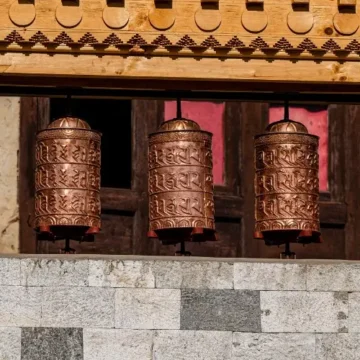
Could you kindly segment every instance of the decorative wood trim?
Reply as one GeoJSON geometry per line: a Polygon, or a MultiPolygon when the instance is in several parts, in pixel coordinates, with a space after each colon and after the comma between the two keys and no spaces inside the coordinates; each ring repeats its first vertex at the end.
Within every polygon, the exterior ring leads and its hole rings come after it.
{"type": "Polygon", "coordinates": [[[200,80],[234,82],[248,80],[255,82],[272,81],[276,82],[297,81],[312,83],[360,83],[360,43],[358,39],[358,18],[354,0],[295,0],[288,2],[271,2],[260,0],[237,2],[230,0],[210,0],[217,3],[216,10],[202,9],[200,0],[179,1],[173,4],[173,8],[165,7],[154,8],[154,2],[139,0],[118,1],[122,5],[111,9],[121,10],[117,17],[110,12],[113,21],[108,22],[103,10],[109,10],[107,2],[95,0],[81,0],[77,6],[69,7],[59,5],[57,0],[37,1],[29,7],[28,13],[20,5],[13,7],[13,2],[8,0],[0,2],[0,50],[3,54],[0,60],[0,73],[10,75],[28,75],[34,77],[48,75],[110,78],[200,80]],[[295,11],[294,4],[308,4],[305,11],[295,11]],[[344,5],[352,7],[350,14],[347,10],[340,14],[338,9],[344,5]],[[261,11],[251,11],[252,3],[259,10],[259,4],[263,4],[261,11]]]}
{"type": "Polygon", "coordinates": [[[348,61],[358,61],[360,54],[360,44],[356,39],[330,38],[313,39],[306,36],[301,37],[287,36],[245,36],[241,39],[236,35],[209,35],[195,36],[190,34],[165,35],[147,34],[146,39],[140,33],[128,32],[119,36],[113,32],[101,33],[97,38],[89,31],[83,33],[67,31],[52,34],[52,40],[39,30],[37,32],[13,30],[6,35],[0,29],[0,49],[7,52],[40,53],[62,54],[67,53],[89,55],[89,54],[114,55],[156,56],[199,57],[237,58],[308,59],[334,60],[344,59],[348,61]]]}

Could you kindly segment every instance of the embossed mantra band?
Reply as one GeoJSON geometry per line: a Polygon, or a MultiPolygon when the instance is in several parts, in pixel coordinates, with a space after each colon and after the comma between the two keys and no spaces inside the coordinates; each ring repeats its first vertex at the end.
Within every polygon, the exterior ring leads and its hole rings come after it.
{"type": "Polygon", "coordinates": [[[266,133],[256,136],[255,141],[255,192],[256,196],[255,205],[255,217],[256,221],[254,238],[263,239],[268,245],[295,242],[307,243],[320,241],[319,206],[318,155],[318,137],[309,134],[305,126],[300,123],[290,120],[286,116],[285,119],[269,125],[266,129],[266,133]]]}
{"type": "Polygon", "coordinates": [[[149,210],[150,226],[149,237],[158,238],[164,243],[175,243],[185,241],[202,241],[215,240],[213,185],[212,164],[212,153],[211,146],[212,134],[201,130],[199,125],[194,121],[181,118],[165,121],[157,132],[150,135],[149,140],[149,210]]]}
{"type": "Polygon", "coordinates": [[[35,230],[49,239],[55,240],[60,239],[84,240],[99,232],[101,226],[100,213],[101,209],[100,202],[100,146],[101,136],[98,132],[91,130],[90,126],[83,120],[72,117],[65,117],[52,122],[47,129],[39,132],[37,136],[36,151],[36,169],[35,182],[36,186],[35,205],[35,230]]]}

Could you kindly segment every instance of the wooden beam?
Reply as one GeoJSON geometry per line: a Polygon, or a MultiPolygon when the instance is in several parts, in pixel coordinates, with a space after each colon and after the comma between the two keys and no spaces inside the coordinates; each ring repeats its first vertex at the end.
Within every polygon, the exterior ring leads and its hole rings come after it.
{"type": "MultiPolygon", "coordinates": [[[[342,63],[334,60],[324,61],[290,61],[290,59],[278,59],[271,62],[261,58],[248,61],[246,59],[230,58],[223,62],[216,58],[204,58],[200,61],[195,58],[177,58],[176,61],[167,57],[156,57],[148,58],[135,56],[123,58],[119,56],[111,55],[100,57],[93,55],[82,56],[75,58],[70,54],[55,55],[52,61],[48,61],[49,56],[45,54],[30,54],[26,56],[20,53],[6,53],[0,57],[0,76],[7,75],[23,74],[29,76],[43,76],[51,74],[55,76],[68,76],[116,79],[143,79],[144,84],[149,81],[163,78],[175,81],[196,80],[219,81],[219,80],[232,82],[243,81],[257,82],[264,81],[276,83],[282,81],[305,83],[327,83],[331,84],[354,83],[360,83],[360,61],[349,61],[342,63]]],[[[294,83],[293,92],[298,88],[294,83]]]]}
{"type": "Polygon", "coordinates": [[[347,208],[346,204],[337,202],[320,202],[320,222],[322,226],[329,225],[336,225],[345,226],[347,219],[347,208]]]}
{"type": "Polygon", "coordinates": [[[154,22],[149,14],[149,0],[126,0],[126,7],[113,7],[122,11],[113,17],[125,17],[120,31],[115,32],[104,16],[103,4],[97,0],[69,0],[79,6],[59,6],[58,0],[37,1],[20,11],[11,0],[2,0],[0,6],[0,76],[47,77],[46,84],[52,85],[54,77],[83,77],[92,79],[127,80],[142,80],[144,84],[154,80],[166,79],[176,83],[180,81],[209,81],[215,85],[220,81],[229,83],[229,89],[234,82],[246,81],[255,83],[268,82],[293,82],[305,84],[360,84],[360,46],[357,33],[359,20],[355,10],[356,0],[305,0],[277,1],[273,0],[219,1],[219,10],[201,9],[201,3],[219,0],[192,0],[175,2],[174,9],[165,7],[154,17],[161,19],[162,10],[170,12],[171,21],[165,32],[159,32],[158,20],[154,22]],[[299,4],[304,5],[307,11],[290,11],[299,4]],[[345,6],[353,9],[338,10],[345,6]],[[299,31],[299,23],[304,25],[299,31]]]}
{"type": "Polygon", "coordinates": [[[102,188],[101,189],[101,207],[103,211],[116,211],[134,213],[137,211],[139,199],[138,193],[132,190],[128,189],[103,188],[102,188]]]}
{"type": "Polygon", "coordinates": [[[20,142],[19,165],[19,202],[20,224],[20,253],[37,253],[36,236],[31,223],[33,219],[35,207],[34,201],[35,187],[35,155],[36,131],[46,128],[49,122],[49,99],[43,98],[21,98],[20,107],[20,142]]]}

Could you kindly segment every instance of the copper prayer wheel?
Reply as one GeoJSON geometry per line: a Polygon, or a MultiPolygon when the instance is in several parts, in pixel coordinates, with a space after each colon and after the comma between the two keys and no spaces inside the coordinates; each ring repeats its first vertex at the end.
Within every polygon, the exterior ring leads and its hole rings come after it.
{"type": "Polygon", "coordinates": [[[258,239],[264,239],[267,245],[279,244],[295,242],[308,243],[320,241],[319,207],[318,151],[318,137],[309,134],[307,129],[303,124],[290,120],[286,115],[285,119],[268,125],[265,133],[255,137],[255,193],[256,197],[255,204],[255,230],[254,237],[258,239]]]}
{"type": "Polygon", "coordinates": [[[179,117],[163,123],[158,131],[149,136],[149,175],[148,179],[149,189],[149,230],[148,237],[157,238],[164,243],[176,243],[186,241],[204,241],[215,240],[214,209],[212,162],[212,134],[202,130],[196,122],[179,117]]]}
{"type": "Polygon", "coordinates": [[[59,239],[88,240],[100,231],[101,223],[100,215],[101,211],[100,200],[100,174],[101,154],[100,150],[101,140],[101,134],[91,129],[85,121],[72,117],[65,117],[54,121],[44,130],[38,132],[36,146],[36,164],[35,185],[36,189],[35,200],[35,229],[44,239],[55,240],[59,239]]]}

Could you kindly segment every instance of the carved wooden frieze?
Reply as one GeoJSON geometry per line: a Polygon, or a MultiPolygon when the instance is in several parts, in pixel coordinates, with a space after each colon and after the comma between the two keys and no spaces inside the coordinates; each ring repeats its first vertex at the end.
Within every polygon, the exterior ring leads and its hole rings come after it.
{"type": "Polygon", "coordinates": [[[4,55],[0,60],[0,72],[7,74],[47,74],[93,76],[99,77],[114,76],[141,77],[169,79],[175,77],[186,79],[225,79],[278,80],[303,79],[307,81],[327,81],[354,82],[358,81],[357,71],[360,49],[357,38],[359,23],[356,1],[300,0],[273,2],[266,0],[256,1],[244,0],[235,2],[231,0],[207,1],[196,0],[182,1],[127,0],[123,1],[88,0],[74,1],[37,0],[25,2],[16,0],[0,0],[0,50],[4,55]],[[293,67],[294,62],[303,61],[306,68],[317,72],[311,76],[300,66],[293,67]],[[189,69],[189,63],[196,70],[188,73],[182,70],[189,69]],[[90,67],[83,66],[86,61],[92,62],[90,67]],[[75,60],[70,68],[70,56],[75,60]],[[221,73],[217,73],[216,69],[222,67],[221,73]],[[44,56],[50,53],[52,57],[44,56]],[[246,61],[232,61],[239,59],[246,61]],[[142,66],[135,66],[141,62],[142,66]]]}

